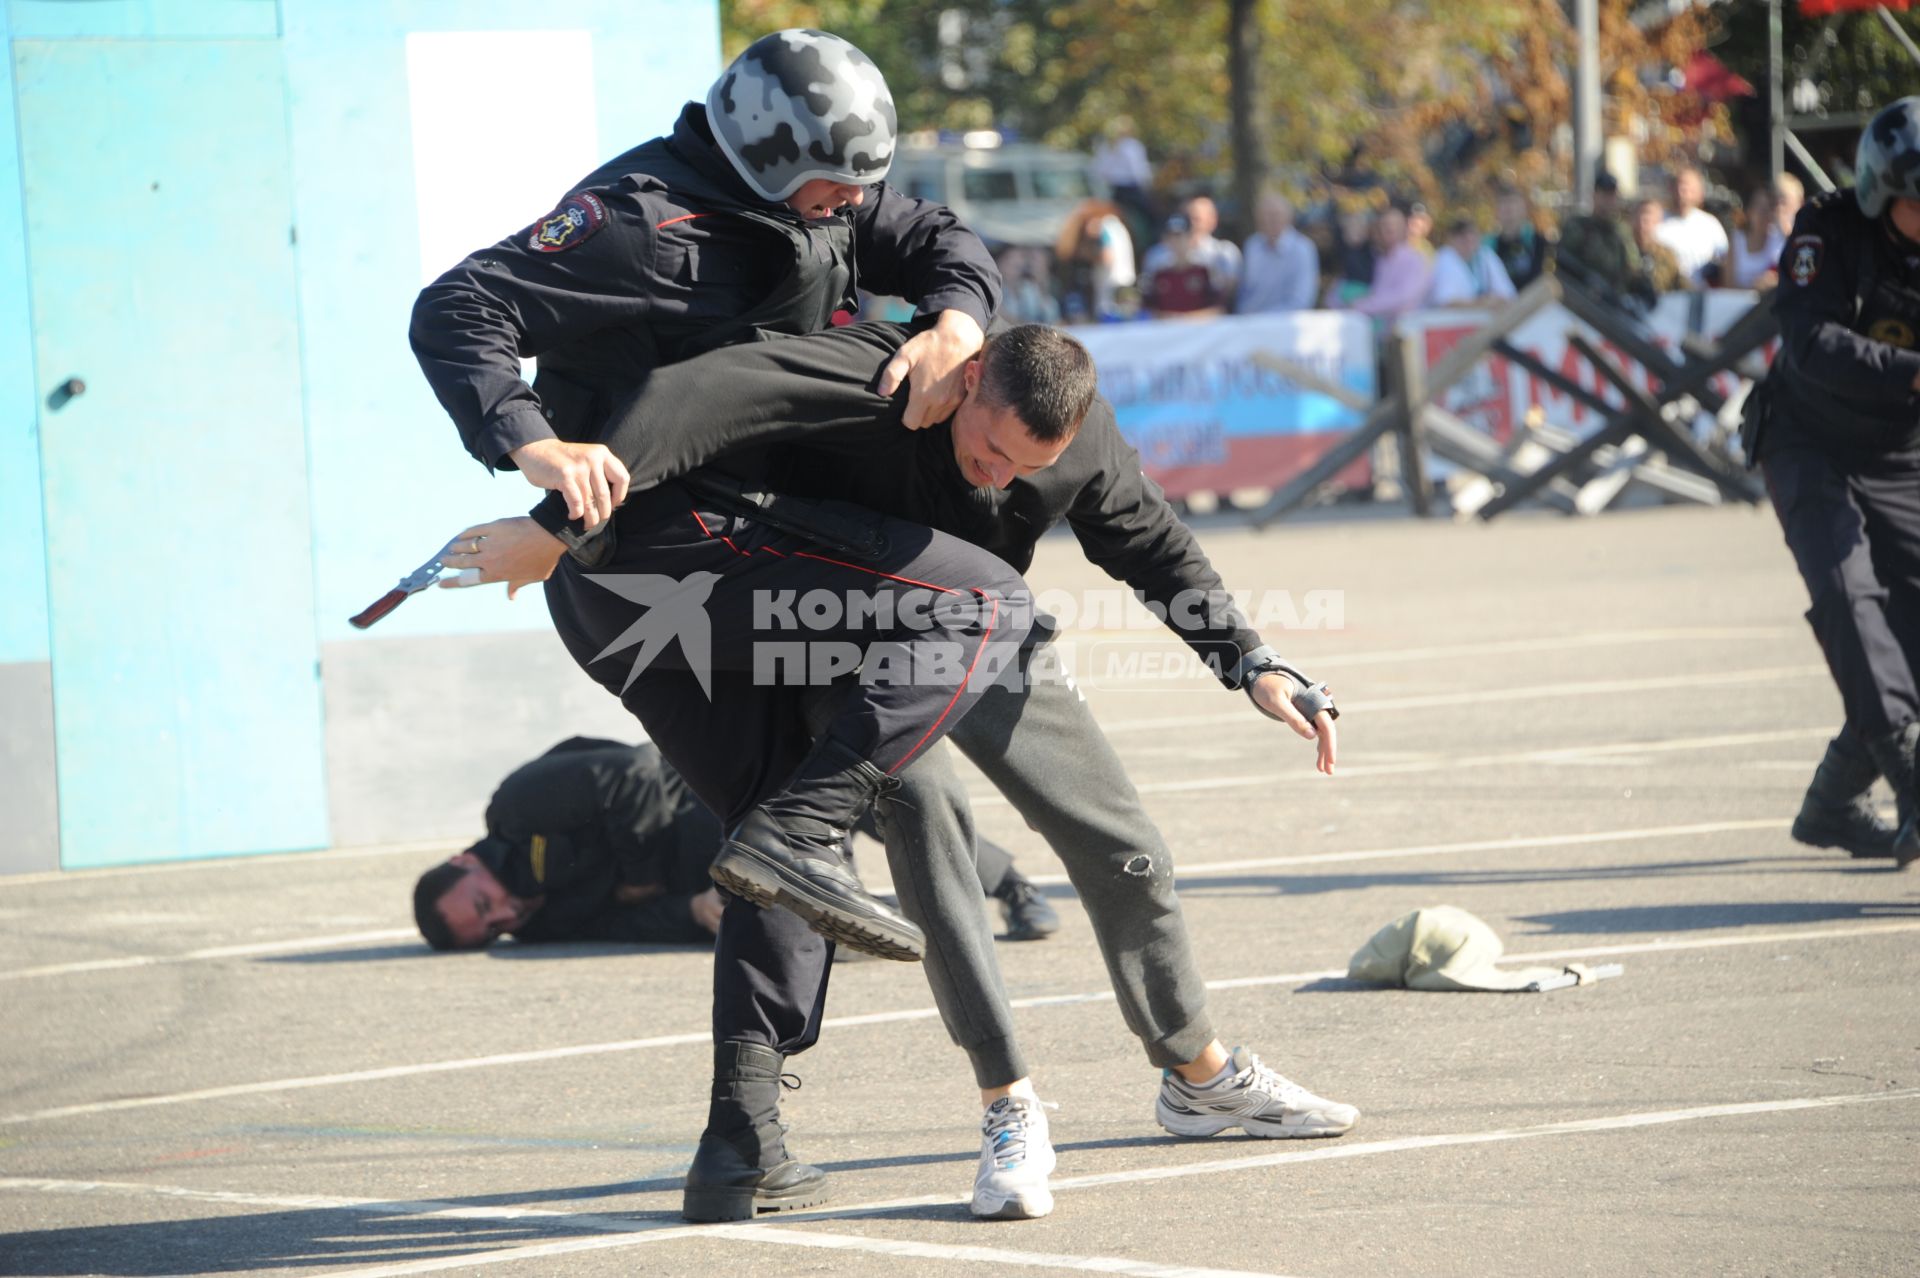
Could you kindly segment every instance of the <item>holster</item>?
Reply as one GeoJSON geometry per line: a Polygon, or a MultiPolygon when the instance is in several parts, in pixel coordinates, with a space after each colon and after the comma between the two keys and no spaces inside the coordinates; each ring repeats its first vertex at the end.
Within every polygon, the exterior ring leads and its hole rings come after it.
{"type": "Polygon", "coordinates": [[[680,481],[688,490],[726,512],[817,543],[846,557],[869,561],[883,558],[891,548],[883,529],[883,516],[844,502],[802,498],[760,490],[736,478],[717,472],[705,470],[684,476],[680,481]]]}
{"type": "Polygon", "coordinates": [[[1756,381],[1743,404],[1741,423],[1738,436],[1746,466],[1751,470],[1758,464],[1761,446],[1773,413],[1773,400],[1769,376],[1756,381]]]}

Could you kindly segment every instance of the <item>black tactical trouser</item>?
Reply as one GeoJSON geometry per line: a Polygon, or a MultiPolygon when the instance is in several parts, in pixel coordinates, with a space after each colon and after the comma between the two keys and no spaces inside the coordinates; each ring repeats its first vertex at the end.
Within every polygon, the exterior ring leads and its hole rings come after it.
{"type": "Polygon", "coordinates": [[[1886,736],[1920,716],[1914,669],[1920,650],[1920,452],[1892,453],[1845,459],[1824,450],[1795,443],[1770,448],[1761,463],[1768,490],[1812,603],[1807,616],[1841,695],[1847,718],[1845,731],[1862,740],[1886,736]]]}
{"type": "MultiPolygon", "coordinates": [[[[1022,578],[992,554],[943,533],[866,512],[887,546],[877,557],[856,563],[814,543],[690,499],[681,514],[655,493],[647,505],[658,517],[621,524],[611,562],[589,570],[565,558],[546,587],[550,613],[574,660],[637,715],[664,756],[728,829],[788,781],[814,743],[802,705],[826,696],[823,734],[893,775],[945,736],[969,712],[998,670],[1011,668],[1032,619],[1022,578]],[[861,676],[841,678],[848,647],[864,655],[861,676]]],[[[734,898],[723,913],[715,957],[714,1041],[753,1041],[790,1055],[817,1038],[830,946],[788,910],[761,910],[734,898]]]]}

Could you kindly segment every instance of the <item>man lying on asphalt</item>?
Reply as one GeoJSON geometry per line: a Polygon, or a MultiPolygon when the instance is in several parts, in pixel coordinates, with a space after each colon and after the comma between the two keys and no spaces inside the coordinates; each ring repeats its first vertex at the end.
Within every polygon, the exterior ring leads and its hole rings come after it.
{"type": "MultiPolygon", "coordinates": [[[[512,772],[493,793],[486,812],[487,837],[420,876],[413,894],[414,917],[424,939],[436,950],[482,949],[503,933],[521,942],[594,941],[651,944],[709,943],[718,931],[723,901],[708,872],[722,837],[721,826],[652,745],[572,737],[512,772]]],[[[983,839],[976,847],[981,891],[999,902],[1008,940],[1040,940],[1058,930],[1059,918],[1040,891],[1015,868],[1010,852],[983,839]]],[[[869,816],[858,829],[876,839],[883,837],[869,816]]]]}

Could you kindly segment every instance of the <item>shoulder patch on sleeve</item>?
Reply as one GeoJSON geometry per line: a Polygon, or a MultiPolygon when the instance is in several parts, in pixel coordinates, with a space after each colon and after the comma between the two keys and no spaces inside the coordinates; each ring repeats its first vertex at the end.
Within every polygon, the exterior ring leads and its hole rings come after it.
{"type": "Polygon", "coordinates": [[[1816,279],[1821,266],[1824,252],[1824,244],[1821,235],[1799,234],[1790,239],[1785,256],[1786,275],[1795,285],[1805,287],[1816,279]]]}
{"type": "Polygon", "coordinates": [[[607,210],[600,197],[591,192],[580,192],[567,198],[550,214],[534,224],[529,234],[528,247],[534,251],[553,253],[575,247],[595,234],[607,221],[607,210]]]}

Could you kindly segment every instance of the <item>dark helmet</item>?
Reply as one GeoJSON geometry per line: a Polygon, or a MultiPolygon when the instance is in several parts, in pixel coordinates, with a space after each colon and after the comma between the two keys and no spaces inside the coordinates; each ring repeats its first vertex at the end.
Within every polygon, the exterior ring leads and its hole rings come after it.
{"type": "Polygon", "coordinates": [[[1920,96],[1903,97],[1879,111],[1860,135],[1856,163],[1855,196],[1862,211],[1870,217],[1879,217],[1896,197],[1920,199],[1920,96]]]}
{"type": "Polygon", "coordinates": [[[749,187],[769,202],[785,201],[806,181],[822,178],[861,186],[883,180],[894,155],[897,121],[892,97],[878,67],[857,48],[837,36],[815,30],[789,29],[760,38],[741,53],[713,85],[707,97],[707,116],[718,144],[749,187]]]}

